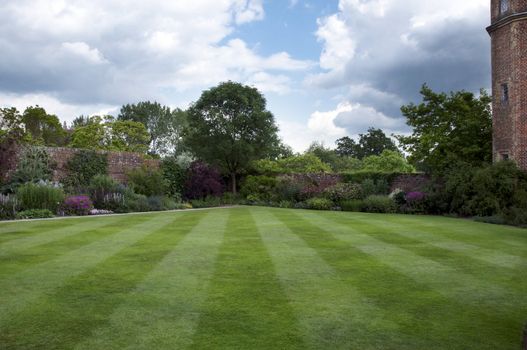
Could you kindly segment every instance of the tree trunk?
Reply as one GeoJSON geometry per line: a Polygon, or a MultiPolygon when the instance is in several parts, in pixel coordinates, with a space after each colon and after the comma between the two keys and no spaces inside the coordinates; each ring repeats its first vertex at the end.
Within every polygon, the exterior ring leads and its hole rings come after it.
{"type": "Polygon", "coordinates": [[[238,193],[237,192],[236,175],[236,173],[231,173],[232,192],[234,194],[238,193]]]}

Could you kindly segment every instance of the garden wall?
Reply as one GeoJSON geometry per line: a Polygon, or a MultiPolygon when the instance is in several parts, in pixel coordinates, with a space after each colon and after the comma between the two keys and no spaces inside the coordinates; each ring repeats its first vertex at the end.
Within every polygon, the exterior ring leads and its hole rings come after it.
{"type": "MultiPolygon", "coordinates": [[[[159,160],[151,159],[145,159],[144,155],[137,153],[119,152],[97,151],[99,153],[108,155],[108,175],[118,181],[123,182],[127,182],[126,173],[131,170],[145,165],[152,168],[159,168],[160,162],[159,160]]],[[[50,156],[56,164],[53,176],[53,180],[58,181],[66,177],[68,172],[66,166],[68,162],[79,149],[60,147],[44,147],[50,156]]],[[[10,167],[7,172],[7,174],[13,171],[16,164],[16,162],[11,162],[10,167]]]]}

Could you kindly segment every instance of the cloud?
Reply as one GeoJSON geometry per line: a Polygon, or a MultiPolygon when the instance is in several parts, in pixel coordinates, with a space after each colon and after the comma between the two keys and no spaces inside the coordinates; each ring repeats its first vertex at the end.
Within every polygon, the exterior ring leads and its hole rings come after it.
{"type": "MultiPolygon", "coordinates": [[[[422,84],[427,83],[434,89],[443,91],[460,90],[476,91],[490,86],[490,41],[484,29],[488,22],[488,1],[482,0],[463,2],[452,0],[425,2],[418,0],[340,0],[338,12],[318,20],[317,38],[324,45],[318,62],[323,71],[309,76],[306,81],[308,86],[329,89],[350,87],[348,94],[343,101],[353,105],[360,104],[362,111],[371,118],[371,124],[387,122],[364,109],[370,109],[392,119],[401,117],[399,107],[403,104],[420,100],[419,91],[422,84]]],[[[357,125],[353,118],[337,118],[341,126],[353,130],[357,125]]]]}
{"type": "Polygon", "coordinates": [[[49,96],[67,105],[116,105],[146,99],[168,100],[165,96],[191,91],[196,92],[225,80],[235,80],[256,85],[265,92],[288,93],[295,81],[288,76],[288,72],[301,72],[313,68],[314,62],[294,59],[286,51],[263,55],[233,35],[238,26],[263,19],[265,14],[262,0],[208,0],[176,1],[154,0],[147,2],[136,0],[123,1],[117,0],[69,1],[59,0],[5,0],[0,7],[0,17],[4,19],[0,24],[0,92],[7,96],[49,96]]]}

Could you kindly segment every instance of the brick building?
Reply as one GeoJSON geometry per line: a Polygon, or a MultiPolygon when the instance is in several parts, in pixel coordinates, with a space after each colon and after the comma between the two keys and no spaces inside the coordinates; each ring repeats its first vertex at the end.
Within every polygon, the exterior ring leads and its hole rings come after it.
{"type": "Polygon", "coordinates": [[[522,168],[527,170],[527,0],[491,0],[491,25],[487,29],[491,37],[492,45],[492,84],[493,106],[493,152],[495,161],[510,159],[514,160],[522,168]]]}

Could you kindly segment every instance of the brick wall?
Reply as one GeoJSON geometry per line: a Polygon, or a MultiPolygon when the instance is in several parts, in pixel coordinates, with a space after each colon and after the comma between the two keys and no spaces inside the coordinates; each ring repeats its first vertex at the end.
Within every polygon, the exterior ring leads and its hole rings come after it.
{"type": "MultiPolygon", "coordinates": [[[[100,153],[108,155],[108,172],[111,177],[123,183],[127,181],[126,173],[131,170],[146,165],[149,167],[158,168],[160,164],[159,160],[147,159],[141,154],[125,152],[113,152],[97,151],[100,153]]],[[[56,164],[56,167],[53,178],[55,181],[59,181],[64,178],[67,174],[66,166],[68,162],[79,150],[71,148],[64,148],[46,147],[45,149],[56,164]]],[[[9,173],[15,169],[11,169],[5,173],[9,173]]],[[[15,166],[16,162],[13,162],[12,166],[15,166]]]]}
{"type": "Polygon", "coordinates": [[[492,26],[488,28],[492,38],[492,83],[493,105],[493,149],[495,161],[502,159],[502,154],[508,154],[510,158],[516,161],[521,168],[527,170],[527,15],[521,15],[527,12],[527,0],[510,0],[510,11],[504,14],[499,13],[500,0],[492,0],[491,12],[492,26]],[[502,84],[507,84],[509,88],[509,99],[507,103],[502,102],[502,84]]]}

